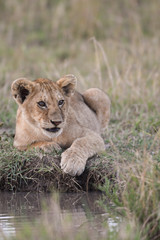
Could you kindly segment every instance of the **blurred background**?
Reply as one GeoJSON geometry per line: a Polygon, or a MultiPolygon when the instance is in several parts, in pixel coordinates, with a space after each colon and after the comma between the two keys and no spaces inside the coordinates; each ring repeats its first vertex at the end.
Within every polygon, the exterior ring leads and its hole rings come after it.
{"type": "Polygon", "coordinates": [[[0,122],[4,122],[6,127],[13,127],[15,123],[15,119],[16,105],[12,99],[10,92],[10,86],[13,80],[20,77],[26,77],[32,80],[39,77],[45,77],[55,80],[64,75],[71,73],[76,75],[78,79],[78,90],[83,91],[89,87],[99,87],[109,94],[112,102],[112,112],[114,117],[125,105],[128,109],[135,104],[142,104],[145,111],[159,111],[158,102],[160,98],[160,1],[156,0],[91,0],[32,0],[0,0],[0,97],[1,101],[0,116],[0,122]]]}

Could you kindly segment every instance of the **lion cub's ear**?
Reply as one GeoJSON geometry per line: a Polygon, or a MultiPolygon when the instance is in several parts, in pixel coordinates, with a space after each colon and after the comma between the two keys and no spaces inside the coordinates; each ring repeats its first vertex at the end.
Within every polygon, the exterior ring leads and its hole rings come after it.
{"type": "Polygon", "coordinates": [[[25,78],[21,78],[17,79],[12,83],[11,88],[12,93],[13,97],[16,101],[18,104],[22,104],[26,99],[30,93],[31,93],[33,89],[34,83],[29,80],[25,78]]]}
{"type": "Polygon", "coordinates": [[[70,74],[68,75],[67,75],[60,79],[56,82],[59,87],[62,88],[63,92],[64,90],[65,95],[69,96],[68,97],[74,94],[75,88],[76,88],[77,80],[75,76],[71,74],[70,74]]]}

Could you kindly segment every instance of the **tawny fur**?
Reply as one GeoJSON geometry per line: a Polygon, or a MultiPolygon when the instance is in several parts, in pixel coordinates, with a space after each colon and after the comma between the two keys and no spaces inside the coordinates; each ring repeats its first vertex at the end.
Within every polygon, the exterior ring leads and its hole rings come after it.
{"type": "Polygon", "coordinates": [[[76,84],[76,78],[72,75],[67,75],[56,82],[46,79],[41,78],[33,81],[23,78],[15,80],[12,85],[12,94],[19,106],[17,113],[16,126],[16,132],[14,142],[14,146],[20,150],[26,150],[30,148],[40,148],[46,151],[50,151],[53,148],[57,150],[68,148],[62,153],[61,160],[61,167],[65,173],[67,173],[73,176],[82,174],[85,168],[87,159],[95,154],[104,150],[104,142],[100,135],[102,131],[106,128],[110,117],[110,101],[107,95],[101,90],[96,88],[92,88],[81,94],[75,90],[76,84]],[[41,101],[45,102],[46,106],[41,108],[38,104],[41,101]],[[57,132],[51,132],[45,129],[53,129],[58,128],[57,132]],[[60,100],[64,100],[63,106],[58,105],[60,100]]]}

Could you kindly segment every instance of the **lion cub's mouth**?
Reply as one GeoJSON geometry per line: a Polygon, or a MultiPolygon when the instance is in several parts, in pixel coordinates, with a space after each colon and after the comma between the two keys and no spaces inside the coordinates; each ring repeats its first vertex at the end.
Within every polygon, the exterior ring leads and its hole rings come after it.
{"type": "Polygon", "coordinates": [[[57,132],[61,129],[56,127],[55,127],[53,128],[44,128],[46,131],[51,132],[57,132]]]}

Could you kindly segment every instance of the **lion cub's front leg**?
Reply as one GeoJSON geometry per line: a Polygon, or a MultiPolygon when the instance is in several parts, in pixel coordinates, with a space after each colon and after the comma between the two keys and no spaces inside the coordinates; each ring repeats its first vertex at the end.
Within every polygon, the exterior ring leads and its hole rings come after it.
{"type": "Polygon", "coordinates": [[[81,175],[85,168],[86,162],[88,158],[101,151],[104,151],[105,148],[103,140],[100,135],[89,130],[88,130],[84,137],[79,138],[74,141],[70,148],[69,148],[64,152],[62,153],[61,160],[61,167],[64,172],[70,174],[71,176],[80,175],[81,175]]]}
{"type": "Polygon", "coordinates": [[[41,149],[45,152],[49,153],[50,152],[54,151],[54,150],[58,152],[59,150],[60,152],[61,148],[57,143],[53,142],[35,142],[37,143],[33,143],[29,148],[30,149],[34,148],[41,149]]]}

